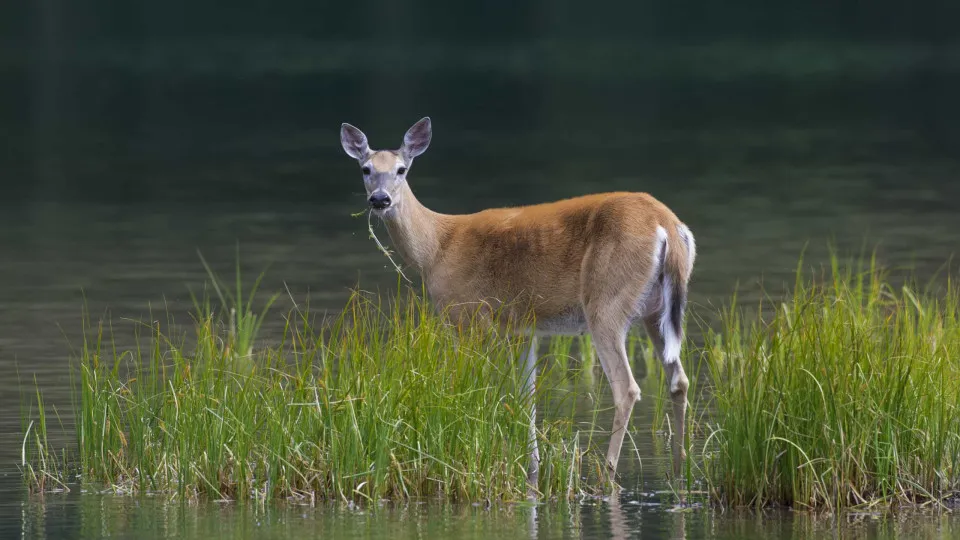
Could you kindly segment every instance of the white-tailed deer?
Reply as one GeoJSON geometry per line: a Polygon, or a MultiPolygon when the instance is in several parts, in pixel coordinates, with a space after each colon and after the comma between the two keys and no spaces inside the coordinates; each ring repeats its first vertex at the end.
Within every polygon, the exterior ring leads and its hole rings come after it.
{"type": "MultiPolygon", "coordinates": [[[[678,474],[684,455],[683,444],[688,381],[680,361],[687,288],[695,257],[695,241],[689,229],[666,206],[646,193],[606,193],[523,207],[490,209],[464,216],[435,213],[417,201],[407,181],[414,159],[426,150],[432,137],[431,119],[425,117],[408,129],[399,150],[371,151],[366,135],[346,122],[341,129],[341,142],[346,153],[360,163],[369,206],[384,221],[394,246],[408,264],[419,270],[431,300],[453,319],[463,314],[457,312],[480,303],[515,314],[517,321],[532,312],[535,322],[526,359],[532,388],[538,335],[591,333],[603,369],[612,389],[615,410],[612,434],[606,458],[607,468],[615,474],[625,431],[640,390],[634,378],[624,342],[632,322],[641,319],[666,372],[675,420],[674,472],[678,474]]],[[[538,473],[539,455],[534,437],[528,475],[535,483],[538,473]]]]}

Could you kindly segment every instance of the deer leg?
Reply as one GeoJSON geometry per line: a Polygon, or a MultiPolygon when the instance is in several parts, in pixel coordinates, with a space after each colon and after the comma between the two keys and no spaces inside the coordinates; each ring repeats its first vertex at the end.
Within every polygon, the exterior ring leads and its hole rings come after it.
{"type": "Polygon", "coordinates": [[[527,472],[528,482],[536,487],[538,480],[540,458],[538,449],[536,423],[536,398],[535,394],[537,362],[537,338],[534,334],[530,339],[529,346],[525,354],[524,383],[524,390],[530,402],[529,446],[530,450],[527,472]]]}
{"type": "Polygon", "coordinates": [[[686,457],[684,448],[685,428],[685,416],[687,405],[687,393],[689,382],[679,358],[680,344],[680,338],[669,333],[665,336],[660,326],[661,313],[644,318],[644,324],[648,335],[653,343],[656,357],[661,361],[665,374],[672,403],[674,428],[673,453],[673,475],[680,476],[681,466],[686,457]],[[667,340],[676,340],[671,346],[667,348],[667,340]],[[665,357],[665,351],[670,351],[670,357],[665,357]]]}
{"type": "Polygon", "coordinates": [[[612,390],[615,411],[611,437],[606,458],[606,465],[611,475],[616,472],[623,441],[635,402],[640,399],[640,389],[635,380],[628,360],[625,343],[628,326],[627,321],[612,323],[598,319],[589,325],[599,359],[612,390]]]}

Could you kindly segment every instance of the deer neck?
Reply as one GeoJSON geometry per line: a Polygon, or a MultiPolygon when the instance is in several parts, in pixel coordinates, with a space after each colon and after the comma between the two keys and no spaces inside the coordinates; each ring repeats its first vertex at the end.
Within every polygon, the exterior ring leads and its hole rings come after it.
{"type": "Polygon", "coordinates": [[[422,275],[430,269],[437,258],[439,252],[440,236],[443,230],[444,216],[425,207],[417,200],[409,186],[404,182],[400,199],[397,207],[382,216],[393,244],[406,263],[416,268],[422,275]]]}

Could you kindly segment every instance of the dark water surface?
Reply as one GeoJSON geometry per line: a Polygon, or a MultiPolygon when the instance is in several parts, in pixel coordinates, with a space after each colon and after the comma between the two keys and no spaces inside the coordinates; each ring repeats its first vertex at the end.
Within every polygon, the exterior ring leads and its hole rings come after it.
{"type": "Polygon", "coordinates": [[[717,538],[730,540],[748,538],[795,539],[825,536],[851,538],[955,538],[960,532],[960,520],[931,513],[892,516],[869,512],[846,515],[840,518],[777,510],[760,513],[730,513],[721,515],[705,510],[675,511],[651,501],[651,497],[625,492],[619,499],[590,500],[579,503],[485,508],[481,505],[449,506],[422,504],[385,505],[373,508],[314,507],[279,504],[256,506],[204,503],[191,504],[95,495],[72,497],[54,497],[26,502],[16,509],[22,519],[22,537],[79,538],[101,537],[206,539],[213,538],[477,538],[658,538],[681,539],[717,538]]]}
{"type": "MultiPolygon", "coordinates": [[[[829,241],[846,250],[877,246],[881,262],[930,278],[960,248],[960,74],[956,57],[885,45],[844,50],[672,48],[662,60],[640,64],[634,77],[590,63],[590,51],[473,48],[418,57],[412,73],[357,65],[367,54],[356,46],[335,62],[304,45],[233,49],[230,43],[202,48],[187,64],[176,48],[85,49],[19,63],[17,55],[2,58],[0,74],[4,107],[0,162],[6,194],[0,204],[0,538],[181,537],[185,538],[308,537],[656,537],[787,538],[827,535],[874,537],[956,536],[960,523],[948,517],[856,515],[835,519],[793,513],[725,514],[702,508],[673,512],[663,479],[668,463],[662,436],[653,434],[657,368],[640,369],[644,398],[636,407],[631,435],[620,464],[626,491],[619,499],[562,505],[492,508],[422,504],[360,509],[179,503],[88,494],[26,496],[19,485],[21,387],[36,382],[70,428],[69,344],[80,344],[83,302],[94,319],[109,314],[122,346],[137,321],[174,318],[188,323],[189,289],[198,290],[205,278],[197,250],[220,272],[231,272],[239,243],[243,274],[251,279],[269,264],[264,291],[284,290],[320,309],[337,309],[353,284],[393,291],[396,275],[368,237],[365,218],[350,217],[364,207],[360,174],[338,146],[338,125],[346,120],[366,130],[374,147],[396,147],[406,127],[427,113],[434,119],[434,144],[410,173],[410,183],[425,204],[441,212],[469,212],[495,205],[518,205],[613,189],[648,191],[672,207],[696,234],[699,256],[692,285],[692,314],[708,325],[739,283],[745,302],[758,298],[760,279],[775,293],[790,280],[805,244],[810,265],[824,262],[829,241]],[[800,65],[793,59],[847,59],[800,65]],[[470,58],[470,65],[458,66],[451,58],[470,58]],[[723,59],[737,59],[725,72],[723,59]]],[[[264,328],[267,339],[274,338],[290,301],[283,298],[264,328]]],[[[640,55],[611,45],[597,54],[640,55]]]]}

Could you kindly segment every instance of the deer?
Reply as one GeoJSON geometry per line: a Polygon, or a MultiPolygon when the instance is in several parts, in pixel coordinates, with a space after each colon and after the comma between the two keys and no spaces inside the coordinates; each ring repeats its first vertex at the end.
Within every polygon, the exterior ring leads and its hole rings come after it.
{"type": "MultiPolygon", "coordinates": [[[[418,272],[431,303],[450,320],[462,319],[468,306],[484,305],[514,320],[532,320],[531,327],[521,328],[526,374],[524,390],[532,393],[535,388],[538,337],[589,333],[613,396],[614,419],[604,464],[611,478],[615,478],[623,440],[633,409],[641,394],[631,368],[626,347],[628,333],[635,322],[641,321],[665,373],[673,410],[673,474],[678,476],[686,456],[683,444],[689,382],[681,363],[688,285],[697,253],[691,231],[667,206],[645,192],[615,192],[594,194],[534,205],[488,209],[469,214],[441,214],[426,207],[416,199],[408,181],[414,160],[426,151],[432,139],[432,121],[426,116],[408,129],[398,150],[371,150],[364,132],[345,122],[340,131],[342,149],[360,164],[369,210],[383,221],[395,249],[406,264],[418,272]]],[[[535,405],[531,405],[528,481],[536,486],[539,470],[535,405]]]]}

